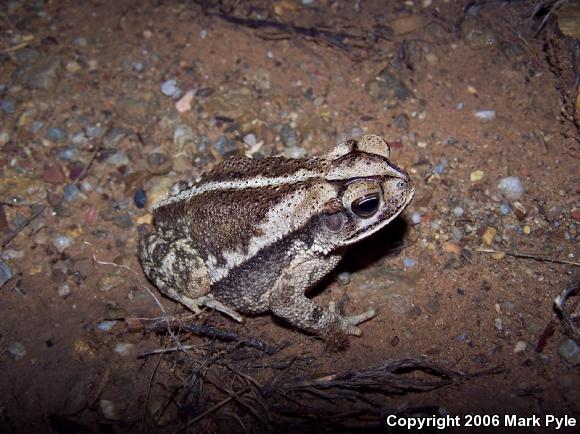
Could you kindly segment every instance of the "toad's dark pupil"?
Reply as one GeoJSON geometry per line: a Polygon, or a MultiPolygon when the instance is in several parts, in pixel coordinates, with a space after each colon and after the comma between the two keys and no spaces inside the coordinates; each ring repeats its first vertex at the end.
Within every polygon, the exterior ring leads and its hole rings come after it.
{"type": "Polygon", "coordinates": [[[353,212],[360,217],[364,218],[368,218],[376,213],[379,207],[379,198],[377,194],[371,194],[373,195],[368,195],[353,202],[352,207],[351,206],[353,212]]]}

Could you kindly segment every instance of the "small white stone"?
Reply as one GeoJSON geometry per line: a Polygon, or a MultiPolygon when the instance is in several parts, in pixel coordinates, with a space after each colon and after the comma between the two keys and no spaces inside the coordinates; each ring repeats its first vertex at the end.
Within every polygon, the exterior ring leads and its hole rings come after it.
{"type": "Polygon", "coordinates": [[[68,284],[64,283],[65,284],[60,285],[57,291],[58,295],[63,298],[69,295],[71,292],[70,286],[68,284]]]}
{"type": "Polygon", "coordinates": [[[481,110],[474,113],[475,117],[482,121],[487,122],[492,120],[495,119],[496,114],[495,110],[481,110]]]}
{"type": "Polygon", "coordinates": [[[527,344],[526,342],[522,341],[518,341],[515,346],[513,352],[516,353],[522,352],[526,350],[527,344]]]}
{"type": "Polygon", "coordinates": [[[417,225],[417,224],[421,223],[422,216],[421,215],[419,212],[413,212],[411,215],[411,220],[413,224],[417,225]]]}
{"type": "Polygon", "coordinates": [[[514,176],[512,176],[501,179],[498,184],[498,187],[504,197],[509,200],[516,200],[521,199],[524,193],[524,188],[522,183],[520,179],[514,176]]]}
{"type": "Polygon", "coordinates": [[[130,343],[119,343],[115,346],[114,351],[123,357],[127,357],[131,355],[134,347],[134,344],[130,343]]]}

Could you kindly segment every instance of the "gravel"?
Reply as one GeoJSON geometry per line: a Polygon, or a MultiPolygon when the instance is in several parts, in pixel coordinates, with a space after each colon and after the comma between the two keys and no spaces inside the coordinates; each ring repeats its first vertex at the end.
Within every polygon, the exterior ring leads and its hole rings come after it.
{"type": "Polygon", "coordinates": [[[511,176],[509,177],[503,178],[499,181],[498,186],[501,193],[506,199],[511,200],[517,200],[521,199],[524,193],[524,189],[522,181],[517,177],[511,176]]]}

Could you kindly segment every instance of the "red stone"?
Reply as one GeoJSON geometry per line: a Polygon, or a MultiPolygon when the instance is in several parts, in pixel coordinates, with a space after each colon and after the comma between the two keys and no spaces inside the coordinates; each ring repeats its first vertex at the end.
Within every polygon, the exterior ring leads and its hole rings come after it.
{"type": "Polygon", "coordinates": [[[63,184],[66,180],[65,175],[61,166],[57,164],[53,164],[45,168],[42,177],[43,181],[52,184],[63,184]]]}

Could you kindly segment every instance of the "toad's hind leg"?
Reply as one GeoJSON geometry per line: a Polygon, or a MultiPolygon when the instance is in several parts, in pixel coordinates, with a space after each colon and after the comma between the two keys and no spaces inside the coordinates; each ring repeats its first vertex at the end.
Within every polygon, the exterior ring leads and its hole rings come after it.
{"type": "Polygon", "coordinates": [[[143,268],[149,280],[157,286],[162,293],[184,305],[198,315],[203,305],[219,311],[239,322],[243,322],[243,318],[231,308],[218,301],[210,294],[211,284],[207,268],[203,260],[188,239],[174,236],[161,236],[155,232],[146,235],[142,238],[139,247],[139,254],[143,268]]]}

